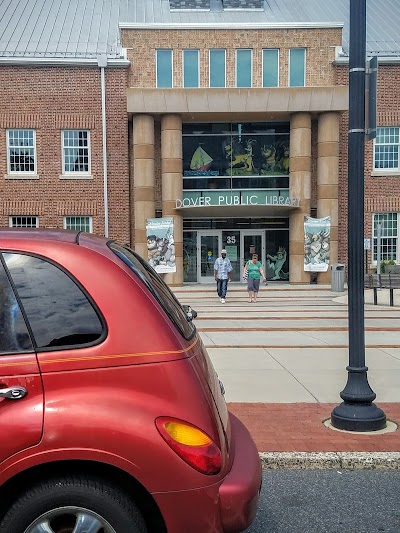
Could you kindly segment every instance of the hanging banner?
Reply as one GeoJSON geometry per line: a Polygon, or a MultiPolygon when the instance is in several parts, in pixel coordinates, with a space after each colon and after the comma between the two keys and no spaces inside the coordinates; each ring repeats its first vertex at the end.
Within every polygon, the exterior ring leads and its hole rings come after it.
{"type": "Polygon", "coordinates": [[[304,218],[304,271],[317,272],[325,272],[328,270],[330,257],[330,224],[331,218],[327,217],[316,219],[306,216],[304,218]]]}
{"type": "Polygon", "coordinates": [[[154,218],[146,220],[146,228],[148,259],[148,263],[159,273],[167,273],[176,272],[176,265],[175,248],[173,232],[173,220],[172,216],[167,218],[154,218]]]}

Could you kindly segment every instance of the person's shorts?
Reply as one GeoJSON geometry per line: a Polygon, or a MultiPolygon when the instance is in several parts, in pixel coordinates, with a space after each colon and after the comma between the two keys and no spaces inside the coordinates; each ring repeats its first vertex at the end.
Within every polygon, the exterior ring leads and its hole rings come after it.
{"type": "Polygon", "coordinates": [[[259,290],[260,283],[260,279],[254,279],[249,277],[247,281],[248,281],[247,285],[249,293],[250,292],[258,292],[259,290]]]}

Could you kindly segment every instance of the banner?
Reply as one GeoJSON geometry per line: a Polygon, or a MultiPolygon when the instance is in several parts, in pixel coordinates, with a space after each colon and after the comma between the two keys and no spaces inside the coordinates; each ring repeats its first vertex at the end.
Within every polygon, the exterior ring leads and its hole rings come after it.
{"type": "Polygon", "coordinates": [[[318,219],[305,216],[304,219],[304,271],[317,272],[325,272],[328,270],[330,257],[330,217],[326,217],[318,219]]]}
{"type": "Polygon", "coordinates": [[[173,217],[167,218],[154,218],[146,220],[146,228],[148,259],[148,263],[159,273],[167,273],[176,272],[176,264],[175,249],[173,231],[173,217]]]}

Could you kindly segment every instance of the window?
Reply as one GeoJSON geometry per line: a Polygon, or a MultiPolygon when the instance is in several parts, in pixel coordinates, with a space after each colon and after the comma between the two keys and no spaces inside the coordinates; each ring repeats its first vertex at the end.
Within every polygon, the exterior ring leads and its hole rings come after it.
{"type": "Polygon", "coordinates": [[[4,269],[0,253],[0,354],[27,352],[34,351],[24,319],[7,275],[4,269]]]}
{"type": "Polygon", "coordinates": [[[226,83],[226,49],[210,49],[209,58],[210,70],[209,77],[209,85],[214,88],[221,87],[225,87],[226,83]]]}
{"type": "Polygon", "coordinates": [[[7,154],[8,174],[36,174],[36,138],[34,130],[24,129],[11,129],[7,131],[7,154]]]}
{"type": "Polygon", "coordinates": [[[399,170],[399,137],[400,127],[377,127],[377,135],[374,144],[374,166],[375,170],[389,169],[394,170],[399,170]]]}
{"type": "Polygon", "coordinates": [[[85,130],[62,130],[62,145],[63,167],[63,175],[84,174],[90,174],[90,138],[89,131],[85,130]]]}
{"type": "Polygon", "coordinates": [[[397,261],[399,258],[399,232],[398,227],[399,217],[399,213],[375,213],[373,216],[373,260],[377,262],[377,242],[378,224],[381,224],[381,260],[392,260],[397,261]]]}
{"type": "Polygon", "coordinates": [[[262,58],[263,80],[263,87],[279,87],[279,49],[264,49],[262,58]]]}
{"type": "Polygon", "coordinates": [[[186,88],[195,88],[199,87],[199,50],[183,50],[183,86],[186,88]]]}
{"type": "Polygon", "coordinates": [[[156,86],[159,88],[173,88],[173,76],[172,72],[173,58],[172,50],[166,49],[158,49],[156,52],[156,86]]]}
{"type": "Polygon", "coordinates": [[[289,52],[289,86],[293,87],[296,86],[305,86],[305,54],[306,50],[303,48],[292,48],[289,52]]]}
{"type": "Polygon", "coordinates": [[[289,188],[290,140],[290,127],[288,123],[245,122],[241,123],[184,123],[182,129],[183,171],[183,190],[228,189],[284,189],[289,188]]]}
{"type": "Polygon", "coordinates": [[[153,268],[152,268],[140,257],[134,252],[125,246],[121,246],[115,243],[111,243],[110,248],[136,275],[143,283],[156,299],[179,331],[187,339],[192,338],[195,333],[194,323],[188,322],[187,317],[180,304],[170,289],[153,268]]]}
{"type": "Polygon", "coordinates": [[[9,219],[9,227],[16,228],[38,228],[39,226],[39,220],[37,216],[10,216],[9,219]]]}
{"type": "Polygon", "coordinates": [[[93,230],[92,221],[92,217],[88,216],[64,216],[64,229],[74,230],[78,231],[89,232],[91,233],[93,230]]]}
{"type": "Polygon", "coordinates": [[[40,258],[24,254],[10,253],[5,253],[4,257],[6,265],[10,273],[30,325],[38,349],[49,348],[56,349],[82,345],[92,343],[99,340],[103,333],[103,326],[99,314],[81,289],[68,274],[55,265],[40,258]]]}
{"type": "Polygon", "coordinates": [[[252,87],[252,49],[236,49],[236,87],[252,87]]]}

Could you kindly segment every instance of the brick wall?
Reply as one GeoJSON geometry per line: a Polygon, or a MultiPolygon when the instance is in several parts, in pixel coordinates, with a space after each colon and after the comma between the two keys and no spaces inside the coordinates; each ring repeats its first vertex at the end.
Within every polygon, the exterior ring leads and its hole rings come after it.
{"type": "MultiPolygon", "coordinates": [[[[400,176],[372,176],[373,164],[373,141],[366,141],[365,146],[365,237],[372,238],[372,213],[377,212],[400,212],[400,176]]],[[[379,65],[378,82],[377,126],[400,126],[400,102],[398,97],[400,82],[400,66],[379,65]]],[[[348,164],[347,146],[348,134],[348,113],[342,115],[340,125],[340,151],[339,188],[339,261],[347,263],[347,236],[348,232],[347,219],[347,186],[348,164]]],[[[348,67],[337,67],[337,84],[342,85],[348,84],[348,67]]]]}
{"type": "MultiPolygon", "coordinates": [[[[41,227],[62,227],[64,215],[89,215],[93,217],[93,231],[104,235],[103,169],[100,72],[99,68],[21,67],[0,67],[1,106],[0,113],[0,211],[0,225],[8,227],[8,217],[12,215],[35,215],[40,217],[39,222],[41,227]],[[27,128],[36,130],[37,172],[40,178],[35,180],[7,179],[6,132],[7,128],[27,128]],[[59,179],[62,172],[61,129],[90,129],[91,151],[91,173],[94,179],[59,179]]],[[[106,69],[107,140],[109,197],[109,236],[129,242],[129,219],[128,121],[126,107],[126,69],[106,69]]]]}
{"type": "Polygon", "coordinates": [[[128,58],[131,62],[128,82],[130,87],[156,87],[156,70],[155,51],[160,48],[173,49],[173,83],[175,87],[182,87],[182,50],[186,48],[196,48],[200,50],[200,87],[209,87],[209,64],[208,57],[210,48],[225,48],[227,52],[226,57],[227,87],[235,87],[235,48],[253,48],[253,87],[262,87],[262,48],[280,48],[279,74],[281,86],[288,86],[288,60],[289,48],[306,47],[306,86],[325,86],[334,85],[335,74],[333,64],[335,53],[335,47],[341,44],[341,29],[315,29],[247,30],[210,30],[122,30],[122,45],[128,49],[128,58]]]}

